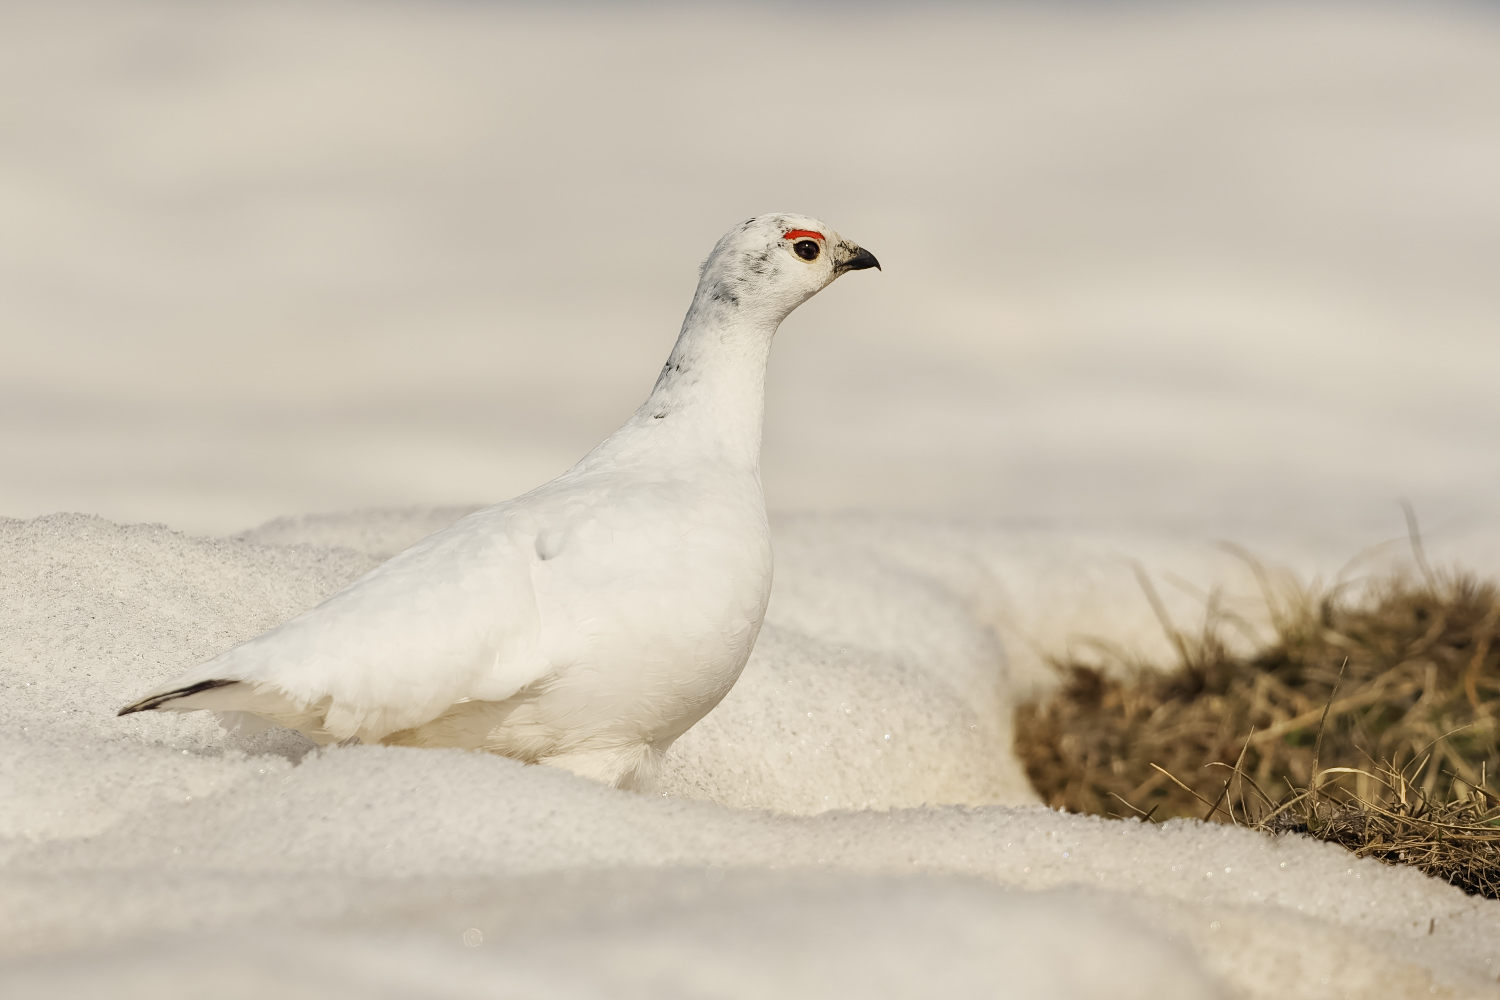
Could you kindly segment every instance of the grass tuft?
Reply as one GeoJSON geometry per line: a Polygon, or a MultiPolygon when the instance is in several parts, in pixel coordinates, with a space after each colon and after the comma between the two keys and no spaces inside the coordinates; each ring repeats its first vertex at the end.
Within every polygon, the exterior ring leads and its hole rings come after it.
{"type": "Polygon", "coordinates": [[[1162,616],[1179,660],[1163,670],[1146,664],[1054,662],[1062,684],[1046,701],[1022,706],[1017,712],[1017,749],[1033,784],[1051,806],[1082,813],[1162,819],[1187,816],[1281,832],[1296,831],[1343,845],[1358,855],[1411,865],[1473,893],[1500,899],[1500,801],[1492,780],[1500,761],[1500,588],[1466,574],[1436,574],[1419,558],[1421,573],[1388,576],[1357,589],[1276,587],[1257,565],[1276,638],[1253,654],[1236,653],[1220,637],[1229,618],[1212,614],[1197,635],[1178,631],[1162,616]]]}

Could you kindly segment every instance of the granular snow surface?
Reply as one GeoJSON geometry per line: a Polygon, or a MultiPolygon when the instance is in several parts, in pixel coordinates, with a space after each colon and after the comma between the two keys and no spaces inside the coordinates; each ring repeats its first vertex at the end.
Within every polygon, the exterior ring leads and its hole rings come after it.
{"type": "Polygon", "coordinates": [[[482,754],[368,746],[317,750],[287,730],[239,740],[205,714],[114,717],[114,710],[143,688],[308,606],[458,510],[374,512],[282,520],[233,538],[205,538],[74,514],[0,522],[3,811],[0,815],[0,943],[7,996],[348,995],[462,997],[748,997],[780,996],[1300,997],[1492,996],[1500,950],[1500,904],[1466,896],[1417,872],[1357,860],[1334,846],[1187,821],[1154,825],[1060,814],[1037,806],[1008,747],[1011,692],[1001,643],[981,611],[999,598],[984,564],[1007,549],[1005,531],[891,519],[810,517],[777,519],[780,578],[761,644],[727,701],[678,743],[660,795],[616,791],[559,771],[482,754]]]}

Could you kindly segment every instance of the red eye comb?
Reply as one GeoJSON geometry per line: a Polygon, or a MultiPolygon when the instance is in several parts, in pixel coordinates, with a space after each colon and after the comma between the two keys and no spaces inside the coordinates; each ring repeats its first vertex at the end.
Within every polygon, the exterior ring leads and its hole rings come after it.
{"type": "Polygon", "coordinates": [[[823,234],[814,231],[802,230],[791,230],[784,234],[784,239],[791,240],[806,238],[810,238],[818,240],[824,240],[825,238],[823,234]]]}

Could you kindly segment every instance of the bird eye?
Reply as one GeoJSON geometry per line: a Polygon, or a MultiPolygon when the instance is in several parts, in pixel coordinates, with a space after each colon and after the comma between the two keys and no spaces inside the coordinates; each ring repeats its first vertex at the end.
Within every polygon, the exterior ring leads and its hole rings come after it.
{"type": "Polygon", "coordinates": [[[802,259],[809,262],[817,259],[821,251],[820,245],[816,241],[809,239],[800,240],[793,244],[793,250],[802,259]]]}

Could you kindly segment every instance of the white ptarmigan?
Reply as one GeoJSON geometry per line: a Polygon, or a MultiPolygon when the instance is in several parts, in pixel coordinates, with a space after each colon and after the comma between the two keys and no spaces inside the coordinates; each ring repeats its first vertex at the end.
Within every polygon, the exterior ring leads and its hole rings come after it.
{"type": "Polygon", "coordinates": [[[766,363],[774,333],[787,314],[844,272],[879,266],[875,257],[813,218],[774,213],[746,221],[721,238],[706,261],[678,339],[648,399],[625,424],[564,475],[517,498],[480,510],[412,546],[307,612],[177,677],[120,711],[166,710],[240,713],[299,730],[320,744],[349,740],[411,746],[471,748],[560,767],[620,787],[647,787],[667,746],[710,711],[734,685],[758,636],[771,589],[772,555],[759,471],[766,363]]]}

